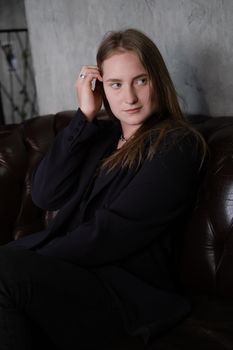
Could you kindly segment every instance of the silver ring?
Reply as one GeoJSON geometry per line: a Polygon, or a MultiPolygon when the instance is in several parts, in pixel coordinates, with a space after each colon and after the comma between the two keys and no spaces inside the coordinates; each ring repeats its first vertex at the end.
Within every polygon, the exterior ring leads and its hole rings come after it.
{"type": "Polygon", "coordinates": [[[78,76],[82,79],[85,79],[86,75],[82,73],[78,76]]]}

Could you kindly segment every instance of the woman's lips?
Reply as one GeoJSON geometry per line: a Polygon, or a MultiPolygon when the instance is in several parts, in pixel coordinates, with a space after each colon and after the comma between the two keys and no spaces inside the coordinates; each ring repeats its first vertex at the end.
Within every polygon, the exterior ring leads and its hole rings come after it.
{"type": "Polygon", "coordinates": [[[133,108],[125,110],[124,111],[124,112],[128,113],[132,114],[130,113],[135,113],[139,111],[140,111],[141,107],[136,107],[138,108],[133,108]]]}

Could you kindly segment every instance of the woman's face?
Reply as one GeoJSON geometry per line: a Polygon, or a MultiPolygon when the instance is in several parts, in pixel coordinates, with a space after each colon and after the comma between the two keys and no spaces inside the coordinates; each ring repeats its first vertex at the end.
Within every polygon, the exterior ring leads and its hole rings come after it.
{"type": "Polygon", "coordinates": [[[102,67],[102,74],[104,91],[112,112],[120,122],[123,130],[124,137],[130,137],[156,109],[156,102],[154,98],[154,93],[151,81],[147,72],[141,63],[137,55],[130,51],[125,51],[115,53],[104,61],[102,67]]]}

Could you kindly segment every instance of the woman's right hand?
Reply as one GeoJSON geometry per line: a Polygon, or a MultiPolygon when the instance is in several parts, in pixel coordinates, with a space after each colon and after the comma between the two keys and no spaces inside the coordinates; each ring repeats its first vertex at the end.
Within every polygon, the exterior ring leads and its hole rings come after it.
{"type": "Polygon", "coordinates": [[[100,74],[98,66],[83,66],[80,73],[75,86],[80,108],[83,113],[86,117],[88,121],[92,121],[97,113],[100,109],[102,105],[102,97],[101,92],[99,88],[99,83],[102,82],[102,78],[100,74]],[[95,87],[93,90],[93,83],[95,87]]]}

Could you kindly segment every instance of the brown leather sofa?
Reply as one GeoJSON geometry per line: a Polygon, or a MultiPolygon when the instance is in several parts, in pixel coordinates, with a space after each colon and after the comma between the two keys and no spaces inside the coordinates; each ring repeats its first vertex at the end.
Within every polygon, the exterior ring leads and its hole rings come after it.
{"type": "MultiPolygon", "coordinates": [[[[117,350],[141,349],[154,350],[228,350],[233,349],[233,117],[216,117],[192,116],[192,122],[202,132],[209,145],[209,158],[204,178],[199,191],[196,205],[190,219],[182,246],[180,273],[183,289],[190,297],[193,307],[191,314],[177,326],[144,347],[138,340],[131,342],[120,342],[116,346],[117,350]]],[[[30,194],[30,177],[33,169],[51,144],[57,132],[67,124],[75,111],[67,111],[52,115],[41,116],[28,120],[23,123],[0,126],[0,245],[5,243],[40,230],[47,226],[56,213],[52,212],[45,212],[35,206],[32,202],[30,194]]]]}

